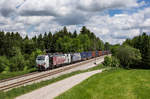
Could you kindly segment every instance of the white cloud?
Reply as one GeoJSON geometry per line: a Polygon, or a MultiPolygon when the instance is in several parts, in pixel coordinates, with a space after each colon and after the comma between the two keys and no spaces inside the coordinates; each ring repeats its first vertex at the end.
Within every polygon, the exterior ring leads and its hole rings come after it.
{"type": "Polygon", "coordinates": [[[138,35],[142,32],[146,32],[150,33],[150,12],[150,8],[146,8],[143,10],[139,10],[138,12],[131,14],[124,13],[120,14],[117,14],[113,16],[106,15],[100,16],[94,16],[89,19],[91,20],[86,22],[88,23],[86,23],[89,29],[93,31],[98,36],[105,41],[108,41],[114,44],[116,43],[120,43],[126,39],[127,38],[133,38],[133,37],[138,35]]]}
{"type": "Polygon", "coordinates": [[[81,10],[92,11],[100,11],[106,9],[108,9],[121,8],[121,9],[127,7],[125,8],[130,7],[128,8],[132,7],[136,7],[139,6],[139,5],[136,0],[108,0],[110,1],[106,0],[93,0],[95,1],[91,0],[79,0],[78,4],[78,8],[83,9],[81,10]]]}
{"type": "Polygon", "coordinates": [[[23,0],[14,0],[16,1],[12,0],[1,0],[0,3],[0,9],[1,15],[6,16],[4,17],[9,17],[14,15],[17,14],[17,7],[21,4],[23,4],[21,3],[25,1],[23,0]]]}
{"type": "Polygon", "coordinates": [[[142,31],[150,32],[150,8],[146,8],[133,13],[134,14],[128,13],[115,14],[114,16],[111,16],[107,13],[102,12],[109,9],[128,9],[137,8],[141,6],[145,5],[145,2],[137,3],[137,0],[82,0],[14,0],[3,0],[1,1],[0,2],[0,30],[11,31],[17,31],[21,33],[23,35],[27,34],[31,37],[40,33],[48,32],[50,31],[54,33],[56,31],[62,29],[64,25],[67,25],[68,30],[72,32],[76,29],[79,33],[81,28],[84,24],[88,28],[98,36],[105,41],[109,41],[111,43],[120,43],[129,37],[130,38],[140,34],[141,30],[142,31]]]}
{"type": "Polygon", "coordinates": [[[71,12],[72,5],[70,5],[71,1],[69,0],[51,0],[53,1],[47,0],[28,0],[20,7],[19,12],[20,14],[24,16],[64,16],[71,12]]]}

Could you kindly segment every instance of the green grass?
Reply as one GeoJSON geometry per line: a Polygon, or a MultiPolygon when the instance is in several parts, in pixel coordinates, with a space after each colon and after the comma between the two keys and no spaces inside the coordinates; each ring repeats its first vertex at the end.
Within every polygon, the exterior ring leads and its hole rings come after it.
{"type": "Polygon", "coordinates": [[[89,71],[96,70],[102,68],[104,68],[103,65],[100,65],[86,70],[78,71],[77,71],[67,74],[65,74],[56,78],[50,79],[52,80],[43,81],[39,83],[37,83],[30,85],[24,86],[17,88],[15,88],[7,92],[0,92],[0,99],[12,99],[20,95],[30,92],[34,90],[45,86],[52,83],[59,81],[63,79],[74,75],[77,74],[89,71]]]}
{"type": "Polygon", "coordinates": [[[32,69],[24,71],[12,72],[4,73],[0,73],[0,80],[6,79],[14,77],[23,75],[29,73],[33,72],[37,69],[35,68],[32,69]]]}
{"type": "Polygon", "coordinates": [[[105,72],[98,74],[95,75],[84,81],[78,85],[67,91],[61,95],[55,98],[58,99],[150,99],[150,70],[136,70],[138,69],[131,70],[119,69],[115,69],[113,70],[105,71],[105,72]]]}

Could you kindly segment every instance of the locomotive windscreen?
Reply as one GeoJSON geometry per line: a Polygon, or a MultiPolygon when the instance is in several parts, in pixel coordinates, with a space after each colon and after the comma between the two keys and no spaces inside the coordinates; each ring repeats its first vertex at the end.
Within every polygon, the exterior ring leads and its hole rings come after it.
{"type": "Polygon", "coordinates": [[[39,56],[38,55],[37,60],[45,60],[45,56],[39,56]]]}

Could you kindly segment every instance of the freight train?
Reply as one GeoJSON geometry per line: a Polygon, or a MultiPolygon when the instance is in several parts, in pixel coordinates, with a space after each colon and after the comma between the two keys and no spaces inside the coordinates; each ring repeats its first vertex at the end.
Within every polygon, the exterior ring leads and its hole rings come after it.
{"type": "Polygon", "coordinates": [[[76,63],[74,62],[76,62],[85,60],[90,59],[92,58],[101,56],[106,55],[110,53],[110,51],[89,51],[89,52],[73,53],[64,54],[58,53],[49,53],[45,55],[41,55],[37,56],[36,61],[36,63],[38,70],[41,70],[39,71],[44,70],[51,69],[62,66],[66,64],[76,63]]]}

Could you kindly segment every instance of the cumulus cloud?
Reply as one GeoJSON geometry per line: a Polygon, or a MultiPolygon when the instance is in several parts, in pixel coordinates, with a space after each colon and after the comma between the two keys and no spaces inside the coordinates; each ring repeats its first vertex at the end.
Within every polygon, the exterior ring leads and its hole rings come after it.
{"type": "Polygon", "coordinates": [[[22,16],[63,16],[69,13],[70,13],[72,6],[71,8],[72,4],[71,6],[71,1],[67,0],[52,0],[54,1],[46,0],[30,0],[26,1],[20,8],[19,11],[22,16]]]}
{"type": "Polygon", "coordinates": [[[106,15],[102,16],[94,16],[89,19],[91,20],[86,23],[88,27],[89,28],[96,33],[97,36],[101,37],[104,41],[108,41],[114,44],[115,43],[117,42],[120,43],[126,39],[127,38],[131,38],[138,35],[143,32],[150,32],[150,12],[150,8],[146,8],[143,10],[139,10],[138,12],[131,14],[121,13],[123,14],[117,14],[113,16],[106,15]]]}
{"type": "Polygon", "coordinates": [[[2,16],[7,17],[11,16],[12,15],[17,14],[17,8],[15,8],[23,2],[25,1],[21,0],[14,0],[16,1],[12,0],[1,0],[0,3],[0,11],[2,16]]]}
{"type": "Polygon", "coordinates": [[[120,8],[121,9],[122,8],[131,7],[135,7],[139,6],[139,5],[136,0],[108,0],[110,1],[104,0],[93,0],[95,1],[91,0],[79,0],[77,7],[82,10],[91,11],[100,11],[105,9],[109,9],[120,8]]]}
{"type": "Polygon", "coordinates": [[[82,26],[86,26],[93,32],[103,40],[114,44],[115,43],[120,43],[126,39],[127,38],[131,38],[139,34],[144,31],[145,32],[150,32],[150,7],[144,8],[142,9],[138,8],[146,4],[145,3],[144,1],[140,2],[137,2],[137,0],[108,0],[110,1],[102,0],[50,0],[1,0],[0,3],[0,30],[11,31],[16,31],[20,32],[23,36],[27,34],[31,37],[40,33],[48,32],[50,31],[54,32],[63,28],[64,25],[67,25],[67,27],[72,33],[75,29],[79,32],[82,26]],[[118,14],[117,13],[112,16],[107,13],[104,12],[106,11],[114,9],[113,10],[117,9],[122,10],[122,13],[118,14]],[[127,13],[123,11],[127,9],[138,9],[137,11],[132,13],[127,13]]]}

